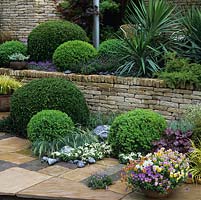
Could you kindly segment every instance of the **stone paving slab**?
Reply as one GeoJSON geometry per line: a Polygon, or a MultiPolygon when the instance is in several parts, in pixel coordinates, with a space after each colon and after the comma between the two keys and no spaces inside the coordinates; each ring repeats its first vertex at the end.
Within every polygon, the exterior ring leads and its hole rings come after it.
{"type": "Polygon", "coordinates": [[[0,160],[0,172],[13,167],[16,167],[17,165],[13,163],[0,160]]]}
{"type": "Polygon", "coordinates": [[[117,181],[112,185],[108,187],[108,190],[118,193],[125,195],[131,193],[132,191],[132,190],[128,188],[125,182],[121,182],[120,180],[118,181],[117,181]]]}
{"type": "Polygon", "coordinates": [[[106,158],[103,160],[101,160],[96,163],[98,164],[106,166],[114,166],[119,164],[119,161],[116,159],[110,158],[106,158]]]}
{"type": "Polygon", "coordinates": [[[15,137],[11,135],[6,133],[1,133],[0,131],[0,140],[2,140],[8,138],[15,137]]]}
{"type": "Polygon", "coordinates": [[[49,175],[54,176],[58,176],[71,171],[73,170],[57,165],[55,165],[39,170],[38,172],[40,173],[49,175]]]}
{"type": "Polygon", "coordinates": [[[0,195],[14,195],[18,192],[36,184],[51,178],[51,176],[46,175],[31,171],[16,167],[14,167],[1,172],[0,173],[0,195]]]}
{"type": "Polygon", "coordinates": [[[20,164],[28,162],[34,160],[36,160],[36,158],[28,156],[23,155],[18,153],[0,153],[0,160],[2,160],[17,164],[20,164]]]}
{"type": "Polygon", "coordinates": [[[29,198],[34,198],[51,199],[74,200],[72,199],[81,200],[118,200],[122,198],[123,196],[124,195],[120,194],[110,191],[102,190],[92,190],[90,189],[86,186],[80,183],[61,178],[52,178],[41,183],[19,192],[17,194],[18,197],[29,198]]]}
{"type": "Polygon", "coordinates": [[[42,162],[42,164],[40,160],[34,160],[26,163],[24,163],[18,166],[21,168],[26,169],[32,171],[38,171],[47,167],[48,167],[48,164],[46,162],[42,162]]]}
{"type": "Polygon", "coordinates": [[[87,166],[83,168],[79,168],[66,173],[60,176],[62,178],[63,178],[74,181],[80,181],[86,179],[90,176],[94,174],[99,172],[99,173],[105,169],[105,166],[96,164],[91,164],[93,165],[87,165],[87,166]]]}
{"type": "Polygon", "coordinates": [[[26,149],[30,146],[30,142],[27,140],[16,137],[10,137],[12,138],[8,138],[1,140],[0,141],[0,153],[10,153],[22,150],[22,149],[26,149]]]}

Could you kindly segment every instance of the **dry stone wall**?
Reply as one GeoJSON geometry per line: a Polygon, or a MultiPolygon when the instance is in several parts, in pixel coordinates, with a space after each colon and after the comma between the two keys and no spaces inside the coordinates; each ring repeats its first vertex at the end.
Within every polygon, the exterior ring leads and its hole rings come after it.
{"type": "Polygon", "coordinates": [[[40,23],[45,21],[59,18],[59,17],[56,11],[56,6],[53,0],[0,0],[0,31],[6,32],[11,34],[14,37],[21,39],[27,38],[28,35],[33,28],[40,23]]]}
{"type": "MultiPolygon", "coordinates": [[[[55,0],[0,0],[0,31],[4,32],[11,33],[12,36],[21,39],[26,39],[31,30],[37,25],[42,22],[52,19],[58,19],[59,15],[56,10],[55,0]]],[[[197,7],[201,7],[201,0],[168,0],[168,1],[180,6],[184,8],[186,8],[189,6],[194,5],[197,7]]],[[[148,2],[150,0],[144,0],[148,2]]],[[[61,0],[57,0],[58,2],[61,0]]]]}
{"type": "Polygon", "coordinates": [[[79,87],[84,94],[87,102],[91,111],[98,112],[96,111],[107,112],[121,112],[131,110],[135,108],[140,108],[151,109],[162,114],[169,120],[174,119],[179,117],[179,116],[189,104],[194,104],[201,103],[201,91],[194,91],[192,87],[186,88],[174,89],[168,88],[162,80],[152,79],[134,78],[130,77],[126,78],[124,77],[92,75],[81,75],[71,74],[67,75],[62,73],[48,72],[32,71],[28,70],[18,71],[12,71],[14,70],[0,68],[0,74],[6,74],[17,78],[27,82],[33,79],[48,77],[59,77],[64,78],[73,82],[79,87]]]}

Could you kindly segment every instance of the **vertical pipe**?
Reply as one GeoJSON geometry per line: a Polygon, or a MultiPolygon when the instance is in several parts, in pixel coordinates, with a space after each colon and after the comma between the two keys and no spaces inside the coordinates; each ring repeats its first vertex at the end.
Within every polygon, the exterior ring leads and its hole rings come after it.
{"type": "Polygon", "coordinates": [[[100,39],[100,21],[99,10],[100,0],[93,0],[93,6],[96,12],[94,12],[93,23],[93,43],[95,48],[98,48],[99,47],[100,39]]]}

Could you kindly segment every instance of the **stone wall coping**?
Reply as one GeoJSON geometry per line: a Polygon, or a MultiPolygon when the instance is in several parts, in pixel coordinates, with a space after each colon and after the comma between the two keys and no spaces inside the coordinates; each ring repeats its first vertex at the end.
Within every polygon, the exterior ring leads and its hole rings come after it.
{"type": "Polygon", "coordinates": [[[71,81],[80,82],[89,82],[100,83],[119,84],[133,86],[140,86],[155,87],[159,88],[160,87],[167,87],[164,82],[163,80],[146,78],[145,78],[123,77],[110,75],[92,75],[72,74],[66,74],[59,72],[51,72],[32,70],[14,70],[7,68],[0,68],[0,72],[1,76],[3,74],[17,77],[22,78],[24,77],[29,78],[38,78],[55,77],[59,77],[64,78],[71,81]]]}
{"type": "MultiPolygon", "coordinates": [[[[61,72],[50,72],[34,70],[14,70],[7,68],[0,68],[0,75],[4,74],[6,75],[13,76],[21,78],[25,77],[28,78],[38,78],[57,77],[64,78],[71,81],[78,82],[82,82],[101,83],[116,84],[132,86],[141,86],[159,88],[169,88],[165,83],[163,80],[150,78],[145,78],[127,77],[108,75],[93,75],[73,74],[75,73],[69,74],[65,74],[61,72]]],[[[188,85],[190,86],[181,86],[176,89],[193,90],[193,86],[188,85]]]]}

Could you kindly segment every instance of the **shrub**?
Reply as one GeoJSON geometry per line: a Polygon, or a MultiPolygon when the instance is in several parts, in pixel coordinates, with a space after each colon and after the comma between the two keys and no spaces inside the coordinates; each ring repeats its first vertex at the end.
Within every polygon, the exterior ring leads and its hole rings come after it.
{"type": "Polygon", "coordinates": [[[0,66],[8,66],[9,62],[9,56],[10,56],[15,53],[20,53],[26,55],[27,51],[27,47],[21,42],[17,41],[8,41],[0,45],[0,66]]]}
{"type": "Polygon", "coordinates": [[[96,50],[92,45],[88,43],[83,41],[76,40],[74,41],[70,41],[63,44],[58,47],[55,52],[53,56],[53,61],[57,68],[61,71],[70,70],[76,72],[80,72],[81,70],[82,65],[97,55],[97,51],[96,50]]]}
{"type": "Polygon", "coordinates": [[[176,53],[169,53],[166,55],[165,62],[165,71],[162,72],[157,75],[159,78],[163,79],[168,86],[172,88],[186,88],[186,86],[192,86],[197,89],[201,89],[201,65],[196,63],[190,63],[190,61],[189,60],[185,58],[181,58],[176,56],[176,53]]]}
{"type": "Polygon", "coordinates": [[[37,140],[54,141],[54,140],[65,136],[70,133],[70,131],[74,129],[74,124],[70,117],[67,114],[57,110],[44,110],[39,112],[31,118],[30,122],[28,123],[27,130],[29,140],[33,142],[37,140]]]}
{"type": "Polygon", "coordinates": [[[115,71],[121,64],[121,63],[118,58],[119,58],[120,53],[121,55],[120,47],[123,43],[121,40],[117,39],[110,39],[101,43],[99,48],[98,51],[98,58],[96,62],[98,65],[99,63],[98,71],[104,72],[105,71],[115,71]]]}
{"type": "Polygon", "coordinates": [[[25,136],[26,136],[26,131],[27,125],[30,120],[32,116],[41,111],[46,109],[59,110],[69,115],[75,123],[86,124],[88,120],[89,116],[89,111],[83,95],[77,87],[72,83],[66,80],[58,78],[46,78],[32,81],[14,92],[11,99],[11,117],[15,126],[14,131],[25,136]]]}
{"type": "Polygon", "coordinates": [[[58,46],[65,42],[72,40],[81,40],[85,41],[88,40],[85,31],[79,26],[70,22],[61,20],[50,21],[42,23],[34,29],[33,29],[28,38],[28,51],[30,55],[31,60],[38,61],[42,61],[51,60],[54,52],[58,46]]]}
{"type": "Polygon", "coordinates": [[[107,40],[101,43],[98,50],[98,54],[101,56],[107,56],[105,55],[114,56],[120,54],[120,50],[118,53],[119,47],[122,43],[123,42],[119,39],[110,39],[108,40],[107,40]]]}
{"type": "Polygon", "coordinates": [[[127,154],[133,152],[135,153],[140,152],[147,152],[151,150],[153,141],[160,139],[161,136],[166,127],[166,121],[161,115],[150,110],[136,109],[137,110],[130,111],[117,117],[112,124],[109,135],[108,140],[112,147],[114,155],[117,156],[121,153],[123,153],[127,154]]]}

